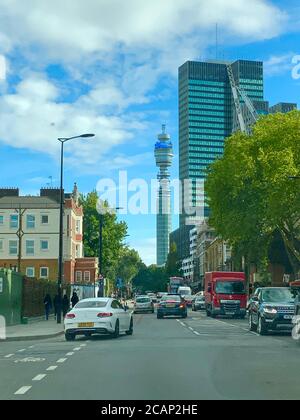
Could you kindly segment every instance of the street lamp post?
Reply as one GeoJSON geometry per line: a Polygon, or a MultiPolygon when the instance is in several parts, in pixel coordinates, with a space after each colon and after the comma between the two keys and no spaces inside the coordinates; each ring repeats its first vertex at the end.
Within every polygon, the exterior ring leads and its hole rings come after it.
{"type": "Polygon", "coordinates": [[[71,140],[81,138],[87,138],[94,137],[94,134],[85,134],[81,135],[67,138],[60,138],[57,140],[61,143],[60,180],[60,202],[59,225],[59,250],[58,273],[57,292],[58,298],[57,319],[57,323],[61,325],[62,294],[62,290],[63,268],[63,212],[64,203],[63,180],[63,175],[64,153],[64,143],[71,140]]]}

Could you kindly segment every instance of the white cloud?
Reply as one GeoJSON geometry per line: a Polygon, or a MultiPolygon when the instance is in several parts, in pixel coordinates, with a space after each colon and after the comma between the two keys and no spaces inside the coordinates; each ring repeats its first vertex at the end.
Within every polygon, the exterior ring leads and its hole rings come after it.
{"type": "Polygon", "coordinates": [[[147,127],[147,116],[128,114],[128,106],[149,103],[153,98],[151,93],[162,75],[176,75],[178,66],[188,59],[198,58],[211,41],[216,21],[224,28],[224,37],[246,42],[265,39],[278,35],[283,29],[287,18],[285,13],[264,0],[252,0],[247,3],[243,0],[163,0],[63,0],[25,0],[0,0],[0,53],[8,54],[10,59],[10,74],[22,78],[12,94],[6,87],[0,99],[0,110],[1,114],[0,135],[1,141],[16,147],[23,147],[52,154],[58,150],[57,137],[91,130],[97,134],[92,146],[82,141],[72,144],[72,159],[83,161],[89,165],[94,164],[114,147],[133,140],[137,134],[147,127]],[[69,73],[70,79],[67,85],[55,85],[43,75],[46,64],[63,64],[69,73]],[[75,80],[90,86],[90,91],[70,103],[63,102],[62,98],[75,80]]]}
{"type": "Polygon", "coordinates": [[[264,71],[266,76],[275,76],[286,73],[286,72],[291,71],[294,65],[292,63],[292,59],[295,54],[296,53],[289,52],[291,53],[287,53],[280,55],[272,55],[269,59],[264,62],[264,71]]]}

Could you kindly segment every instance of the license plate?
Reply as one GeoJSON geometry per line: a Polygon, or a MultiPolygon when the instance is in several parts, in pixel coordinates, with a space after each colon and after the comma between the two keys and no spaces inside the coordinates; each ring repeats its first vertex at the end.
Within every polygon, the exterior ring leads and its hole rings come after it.
{"type": "Polygon", "coordinates": [[[80,328],[90,328],[94,327],[94,323],[92,322],[88,322],[84,323],[79,323],[78,326],[80,328]]]}
{"type": "Polygon", "coordinates": [[[235,312],[227,312],[229,311],[225,312],[227,316],[228,315],[235,315],[235,312]]]}
{"type": "Polygon", "coordinates": [[[284,319],[288,320],[292,320],[293,316],[291,315],[284,315],[284,319]]]}
{"type": "Polygon", "coordinates": [[[175,304],[167,304],[166,307],[171,308],[175,308],[175,304]]]}

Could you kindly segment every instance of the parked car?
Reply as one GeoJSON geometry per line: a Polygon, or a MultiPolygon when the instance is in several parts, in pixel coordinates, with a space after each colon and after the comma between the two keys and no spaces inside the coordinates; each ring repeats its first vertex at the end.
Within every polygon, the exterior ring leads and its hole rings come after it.
{"type": "Polygon", "coordinates": [[[282,330],[290,330],[294,327],[292,322],[295,311],[295,298],[290,288],[272,287],[260,288],[258,295],[253,297],[249,309],[249,327],[251,331],[256,331],[261,335],[266,335],[269,331],[282,330]]]}
{"type": "Polygon", "coordinates": [[[166,316],[172,316],[170,315],[179,316],[185,319],[187,316],[187,308],[185,300],[178,294],[167,294],[162,297],[161,301],[158,306],[157,311],[157,319],[161,319],[166,316]]]}
{"type": "Polygon", "coordinates": [[[93,298],[81,300],[66,316],[64,322],[65,337],[67,341],[74,341],[77,335],[81,335],[90,336],[94,334],[106,334],[111,335],[116,338],[122,333],[129,335],[133,335],[133,322],[132,313],[116,299],[112,298],[93,298]]]}
{"type": "Polygon", "coordinates": [[[139,296],[135,299],[134,306],[134,313],[149,312],[154,313],[154,305],[150,297],[146,295],[144,296],[139,296]]]}
{"type": "Polygon", "coordinates": [[[204,296],[196,296],[194,300],[193,299],[192,309],[193,311],[204,310],[206,309],[205,298],[204,296]]]}

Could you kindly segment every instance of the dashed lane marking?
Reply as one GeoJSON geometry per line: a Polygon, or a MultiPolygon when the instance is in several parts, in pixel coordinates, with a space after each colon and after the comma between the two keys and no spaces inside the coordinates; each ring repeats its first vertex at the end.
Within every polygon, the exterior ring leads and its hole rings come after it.
{"type": "Polygon", "coordinates": [[[48,371],[52,371],[56,370],[58,366],[51,366],[46,369],[48,371]]]}
{"type": "Polygon", "coordinates": [[[73,351],[77,351],[81,350],[81,347],[76,347],[78,348],[74,348],[73,351]]]}
{"type": "Polygon", "coordinates": [[[35,381],[40,381],[46,377],[46,374],[40,374],[38,375],[31,380],[35,381]]]}
{"type": "Polygon", "coordinates": [[[68,359],[66,358],[60,358],[62,359],[58,359],[56,363],[63,363],[68,359]]]}
{"type": "Polygon", "coordinates": [[[15,355],[13,354],[9,354],[4,357],[6,358],[10,358],[15,355]]]}
{"type": "Polygon", "coordinates": [[[16,391],[14,395],[23,395],[27,393],[32,387],[33,386],[25,386],[21,387],[18,391],[16,391]]]}
{"type": "Polygon", "coordinates": [[[66,353],[66,356],[70,356],[74,355],[74,352],[73,352],[66,353]]]}
{"type": "Polygon", "coordinates": [[[19,350],[17,351],[19,352],[23,352],[27,349],[21,349],[19,350]]]}

